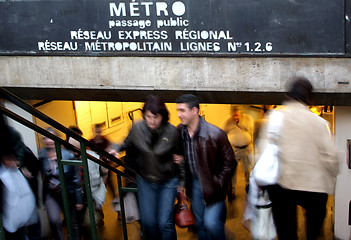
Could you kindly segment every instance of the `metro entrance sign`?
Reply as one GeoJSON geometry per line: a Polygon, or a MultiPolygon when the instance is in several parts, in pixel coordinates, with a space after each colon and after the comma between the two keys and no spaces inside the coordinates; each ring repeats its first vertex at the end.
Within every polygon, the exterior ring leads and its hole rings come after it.
{"type": "Polygon", "coordinates": [[[344,1],[337,0],[333,1],[327,0],[303,0],[292,1],[270,0],[261,1],[251,0],[152,0],[115,1],[97,0],[75,1],[24,1],[4,2],[0,2],[0,55],[71,55],[112,56],[139,55],[192,56],[201,55],[212,56],[261,55],[265,56],[276,55],[280,56],[303,55],[345,55],[345,26],[344,1]]]}

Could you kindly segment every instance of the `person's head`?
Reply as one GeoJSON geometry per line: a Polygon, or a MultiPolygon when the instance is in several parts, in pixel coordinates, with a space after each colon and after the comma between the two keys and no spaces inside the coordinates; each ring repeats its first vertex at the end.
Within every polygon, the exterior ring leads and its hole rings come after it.
{"type": "Polygon", "coordinates": [[[5,119],[2,113],[0,115],[0,130],[1,134],[0,141],[1,145],[0,146],[0,165],[2,164],[7,168],[16,168],[18,164],[18,162],[14,156],[15,152],[10,140],[10,133],[9,128],[5,119]]]}
{"type": "Polygon", "coordinates": [[[0,143],[1,155],[6,154],[11,154],[13,153],[12,148],[10,145],[10,140],[9,142],[10,137],[10,133],[8,125],[6,120],[3,114],[1,112],[0,117],[0,133],[1,131],[0,143]]]}
{"type": "Polygon", "coordinates": [[[176,102],[177,104],[178,117],[184,125],[189,125],[194,119],[199,117],[199,102],[198,98],[194,95],[190,94],[184,94],[177,98],[176,102]]]}
{"type": "Polygon", "coordinates": [[[287,97],[293,99],[297,101],[300,101],[308,105],[311,104],[311,99],[313,87],[309,80],[307,78],[301,77],[296,77],[292,83],[287,94],[286,93],[287,97]]]}
{"type": "Polygon", "coordinates": [[[1,112],[0,115],[0,129],[2,134],[2,136],[5,131],[7,135],[6,136],[8,135],[8,126],[4,116],[1,112]]]}
{"type": "MultiPolygon", "coordinates": [[[[80,142],[75,139],[71,137],[70,137],[67,135],[66,141],[72,145],[79,149],[80,147],[80,142]]],[[[82,132],[78,127],[74,126],[71,126],[67,128],[69,129],[80,136],[84,135],[83,134],[82,132]]]]}
{"type": "Polygon", "coordinates": [[[240,108],[239,110],[238,106],[233,106],[231,107],[232,111],[232,116],[235,122],[238,123],[239,123],[240,119],[240,108]]]}
{"type": "Polygon", "coordinates": [[[96,136],[101,136],[102,132],[103,124],[99,123],[98,123],[94,125],[94,129],[96,136]]]}
{"type": "MultiPolygon", "coordinates": [[[[52,141],[52,139],[45,136],[43,137],[43,141],[44,143],[46,148],[53,149],[55,148],[55,143],[53,139],[52,141]]],[[[54,128],[50,127],[49,127],[45,130],[52,134],[56,136],[58,136],[58,135],[54,128]]]]}
{"type": "Polygon", "coordinates": [[[142,110],[143,116],[144,119],[148,127],[155,129],[159,128],[162,125],[167,123],[169,119],[169,113],[167,108],[165,104],[159,96],[152,95],[148,95],[150,96],[147,96],[142,110]]]}

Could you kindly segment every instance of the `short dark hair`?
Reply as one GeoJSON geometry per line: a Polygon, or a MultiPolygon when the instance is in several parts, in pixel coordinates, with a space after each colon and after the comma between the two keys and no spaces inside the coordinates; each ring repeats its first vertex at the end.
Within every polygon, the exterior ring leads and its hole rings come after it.
{"type": "Polygon", "coordinates": [[[199,105],[199,101],[198,97],[192,94],[186,94],[182,95],[176,99],[176,103],[183,103],[187,104],[190,109],[193,109],[191,108],[195,107],[199,109],[200,108],[199,105]]]}
{"type": "MultiPolygon", "coordinates": [[[[82,132],[78,127],[74,126],[69,126],[68,129],[69,129],[75,133],[81,136],[84,134],[82,132]]],[[[67,133],[66,137],[66,141],[68,142],[70,137],[67,133]]]]}
{"type": "Polygon", "coordinates": [[[232,105],[231,108],[232,113],[239,112],[240,112],[240,110],[238,106],[236,105],[232,105]]]}
{"type": "Polygon", "coordinates": [[[311,99],[313,88],[312,84],[310,82],[307,78],[303,77],[295,77],[289,89],[289,91],[287,94],[287,96],[295,100],[300,101],[301,101],[306,104],[311,104],[311,99]]]}
{"type": "Polygon", "coordinates": [[[15,152],[15,148],[14,150],[13,145],[10,140],[11,138],[11,133],[8,125],[4,115],[1,112],[0,115],[0,130],[1,134],[0,141],[0,160],[1,162],[1,157],[5,155],[14,154],[15,152]]]}
{"type": "Polygon", "coordinates": [[[147,110],[150,111],[153,115],[160,114],[162,117],[162,124],[166,124],[168,122],[169,118],[169,112],[165,104],[162,99],[158,96],[152,95],[148,95],[145,100],[145,102],[142,111],[142,112],[144,115],[147,110]]]}
{"type": "Polygon", "coordinates": [[[105,124],[106,123],[96,123],[94,126],[95,130],[97,128],[103,128],[105,124]]]}

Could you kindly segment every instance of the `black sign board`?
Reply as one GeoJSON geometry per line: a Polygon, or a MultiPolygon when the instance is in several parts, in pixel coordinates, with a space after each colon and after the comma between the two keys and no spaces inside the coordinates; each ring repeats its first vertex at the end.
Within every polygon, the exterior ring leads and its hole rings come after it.
{"type": "Polygon", "coordinates": [[[344,1],[338,0],[292,0],[288,1],[276,0],[137,0],[126,0],[44,1],[18,1],[4,2],[0,2],[0,55],[80,55],[103,56],[136,55],[162,55],[181,56],[204,55],[209,56],[256,55],[281,55],[285,56],[296,55],[345,55],[345,13],[344,1]]]}

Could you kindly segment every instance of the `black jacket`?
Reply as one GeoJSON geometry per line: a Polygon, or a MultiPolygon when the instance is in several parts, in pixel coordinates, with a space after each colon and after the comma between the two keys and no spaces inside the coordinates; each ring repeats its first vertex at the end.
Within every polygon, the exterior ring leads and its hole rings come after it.
{"type": "MultiPolygon", "coordinates": [[[[127,154],[133,154],[134,168],[139,175],[145,179],[152,182],[160,182],[169,180],[177,175],[180,179],[180,185],[184,187],[184,177],[185,175],[184,164],[179,165],[174,163],[172,157],[173,154],[178,154],[183,155],[183,152],[181,143],[177,129],[169,123],[162,125],[156,130],[149,128],[144,120],[133,125],[132,129],[122,145],[120,146],[119,151],[127,150],[127,154]]],[[[125,157],[131,161],[131,157],[125,157]]]]}

